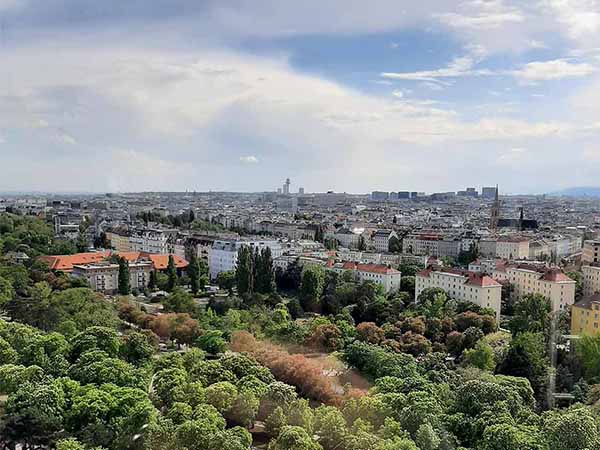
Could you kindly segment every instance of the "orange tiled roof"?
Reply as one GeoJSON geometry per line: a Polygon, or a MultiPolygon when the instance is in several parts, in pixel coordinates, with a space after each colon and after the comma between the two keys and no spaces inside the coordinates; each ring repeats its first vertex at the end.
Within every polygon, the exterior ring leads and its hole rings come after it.
{"type": "MultiPolygon", "coordinates": [[[[108,251],[100,252],[81,253],[70,255],[51,255],[38,257],[40,260],[48,264],[49,268],[52,270],[67,272],[71,272],[74,265],[80,265],[100,262],[110,257],[112,253],[108,251]]],[[[151,254],[140,252],[114,252],[114,254],[124,258],[129,262],[133,262],[142,259],[148,259],[152,262],[154,270],[163,270],[167,268],[169,255],[157,254],[151,254]]],[[[175,267],[179,269],[183,269],[189,265],[187,261],[179,256],[173,255],[175,267]]]]}
{"type": "Polygon", "coordinates": [[[345,262],[342,268],[345,270],[356,270],[364,272],[383,274],[395,274],[400,273],[396,269],[390,268],[384,265],[374,264],[358,264],[351,262],[345,262]]]}
{"type": "Polygon", "coordinates": [[[39,259],[44,262],[47,263],[50,269],[65,272],[69,272],[73,269],[73,265],[86,264],[99,262],[110,256],[110,252],[107,251],[103,252],[80,253],[71,255],[57,255],[41,256],[39,259]]]}

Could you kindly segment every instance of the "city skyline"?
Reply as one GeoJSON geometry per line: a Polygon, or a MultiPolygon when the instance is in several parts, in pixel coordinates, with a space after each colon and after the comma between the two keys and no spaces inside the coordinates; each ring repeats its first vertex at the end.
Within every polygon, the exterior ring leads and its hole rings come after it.
{"type": "Polygon", "coordinates": [[[594,186],[600,155],[600,48],[600,6],[595,1],[436,1],[399,8],[397,2],[381,0],[374,7],[363,2],[307,1],[300,6],[287,2],[261,1],[203,2],[158,0],[152,4],[55,0],[37,4],[24,0],[0,0],[0,154],[6,170],[0,182],[1,191],[57,191],[100,192],[214,190],[264,191],[289,176],[311,191],[364,192],[404,185],[423,192],[449,191],[463,185],[484,186],[493,178],[508,192],[525,194],[551,192],[574,186],[594,186]]]}

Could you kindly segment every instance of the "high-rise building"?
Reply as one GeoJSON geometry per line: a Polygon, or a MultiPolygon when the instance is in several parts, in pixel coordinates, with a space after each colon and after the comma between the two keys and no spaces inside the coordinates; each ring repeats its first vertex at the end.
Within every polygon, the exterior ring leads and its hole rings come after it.
{"type": "Polygon", "coordinates": [[[305,191],[303,187],[299,187],[298,193],[300,194],[298,195],[304,195],[305,191]]]}
{"type": "Polygon", "coordinates": [[[494,187],[484,187],[482,188],[482,192],[481,194],[483,199],[494,199],[496,194],[496,188],[494,187]]]}
{"type": "Polygon", "coordinates": [[[283,185],[283,194],[285,195],[289,195],[290,191],[290,180],[288,177],[283,185]]]}

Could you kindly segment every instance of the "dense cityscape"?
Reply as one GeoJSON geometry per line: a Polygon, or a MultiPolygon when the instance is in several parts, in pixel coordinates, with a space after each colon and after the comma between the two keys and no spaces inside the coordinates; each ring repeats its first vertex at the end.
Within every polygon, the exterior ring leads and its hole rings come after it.
{"type": "Polygon", "coordinates": [[[5,448],[210,449],[226,448],[313,449],[591,449],[597,447],[600,369],[600,202],[596,197],[506,196],[496,186],[440,193],[377,191],[367,194],[293,192],[289,178],[276,191],[256,193],[210,192],[61,195],[51,194],[4,195],[0,199],[0,281],[2,306],[0,388],[4,401],[1,440],[5,448]]]}

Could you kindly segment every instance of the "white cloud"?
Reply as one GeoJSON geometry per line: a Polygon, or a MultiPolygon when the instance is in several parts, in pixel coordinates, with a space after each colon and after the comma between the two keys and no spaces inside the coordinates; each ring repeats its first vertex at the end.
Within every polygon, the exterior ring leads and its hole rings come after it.
{"type": "MultiPolygon", "coordinates": [[[[476,173],[482,165],[493,171],[496,159],[484,159],[488,147],[516,148],[524,140],[550,139],[555,143],[600,134],[600,128],[582,118],[571,122],[508,119],[499,114],[471,121],[446,104],[428,100],[407,100],[372,96],[314,76],[295,72],[284,59],[263,59],[219,51],[149,51],[136,48],[71,49],[55,54],[42,47],[6,52],[4,63],[21,76],[10,86],[0,86],[0,98],[25,92],[20,101],[1,106],[0,122],[15,117],[23,118],[21,130],[13,119],[7,122],[16,134],[20,133],[28,139],[55,130],[77,130],[78,152],[68,152],[68,160],[54,161],[53,153],[42,145],[22,146],[24,150],[39,148],[35,155],[11,151],[11,163],[32,167],[31,178],[51,189],[53,180],[44,175],[50,168],[60,174],[77,168],[94,167],[107,173],[93,182],[112,190],[191,187],[201,179],[204,184],[199,188],[260,189],[277,183],[276,175],[292,167],[312,189],[343,189],[356,192],[402,176],[407,185],[440,184],[465,171],[476,173]],[[244,145],[261,149],[260,163],[254,166],[259,175],[250,181],[244,164],[252,164],[251,155],[240,155],[233,150],[244,145]],[[423,178],[423,163],[433,160],[441,168],[431,180],[423,178]],[[48,129],[31,134],[31,124],[43,117],[48,129]],[[111,155],[105,167],[94,160],[107,152],[111,155]],[[109,174],[113,163],[118,170],[116,174],[109,174]],[[47,68],[43,73],[34,69],[41,65],[47,68]],[[153,174],[151,179],[143,179],[142,173],[153,174]],[[114,151],[114,147],[139,149],[114,151]]],[[[7,186],[20,182],[17,173],[2,180],[7,186]]]]}
{"type": "Polygon", "coordinates": [[[392,96],[393,96],[400,99],[404,97],[404,95],[403,91],[399,90],[396,90],[392,92],[392,96]]]}
{"type": "Polygon", "coordinates": [[[490,75],[491,71],[484,69],[473,69],[483,59],[486,54],[486,50],[479,46],[472,46],[467,49],[468,54],[455,58],[445,67],[437,69],[412,72],[382,72],[381,76],[388,79],[421,81],[432,83],[443,83],[441,80],[448,78],[453,78],[469,76],[475,76],[490,75]]]}
{"type": "MultiPolygon", "coordinates": [[[[564,30],[567,35],[576,40],[588,39],[592,36],[600,32],[600,3],[596,0],[545,0],[541,3],[548,8],[555,16],[556,20],[562,25],[564,30]]],[[[597,45],[597,41],[592,43],[597,45]]]]}
{"type": "Polygon", "coordinates": [[[512,71],[512,75],[521,80],[528,82],[555,80],[567,78],[585,77],[595,72],[596,68],[588,63],[583,62],[579,63],[573,63],[563,59],[540,62],[531,62],[527,64],[520,70],[512,71]]]}
{"type": "Polygon", "coordinates": [[[248,155],[250,156],[240,156],[239,158],[240,162],[244,163],[245,164],[257,164],[259,161],[257,157],[253,155],[248,155]]]}
{"type": "Polygon", "coordinates": [[[459,7],[465,13],[448,12],[444,13],[434,14],[436,18],[446,25],[454,28],[465,29],[480,31],[486,31],[503,27],[507,24],[521,23],[525,21],[525,17],[522,11],[517,7],[508,5],[501,0],[471,0],[460,4],[459,7]]]}

